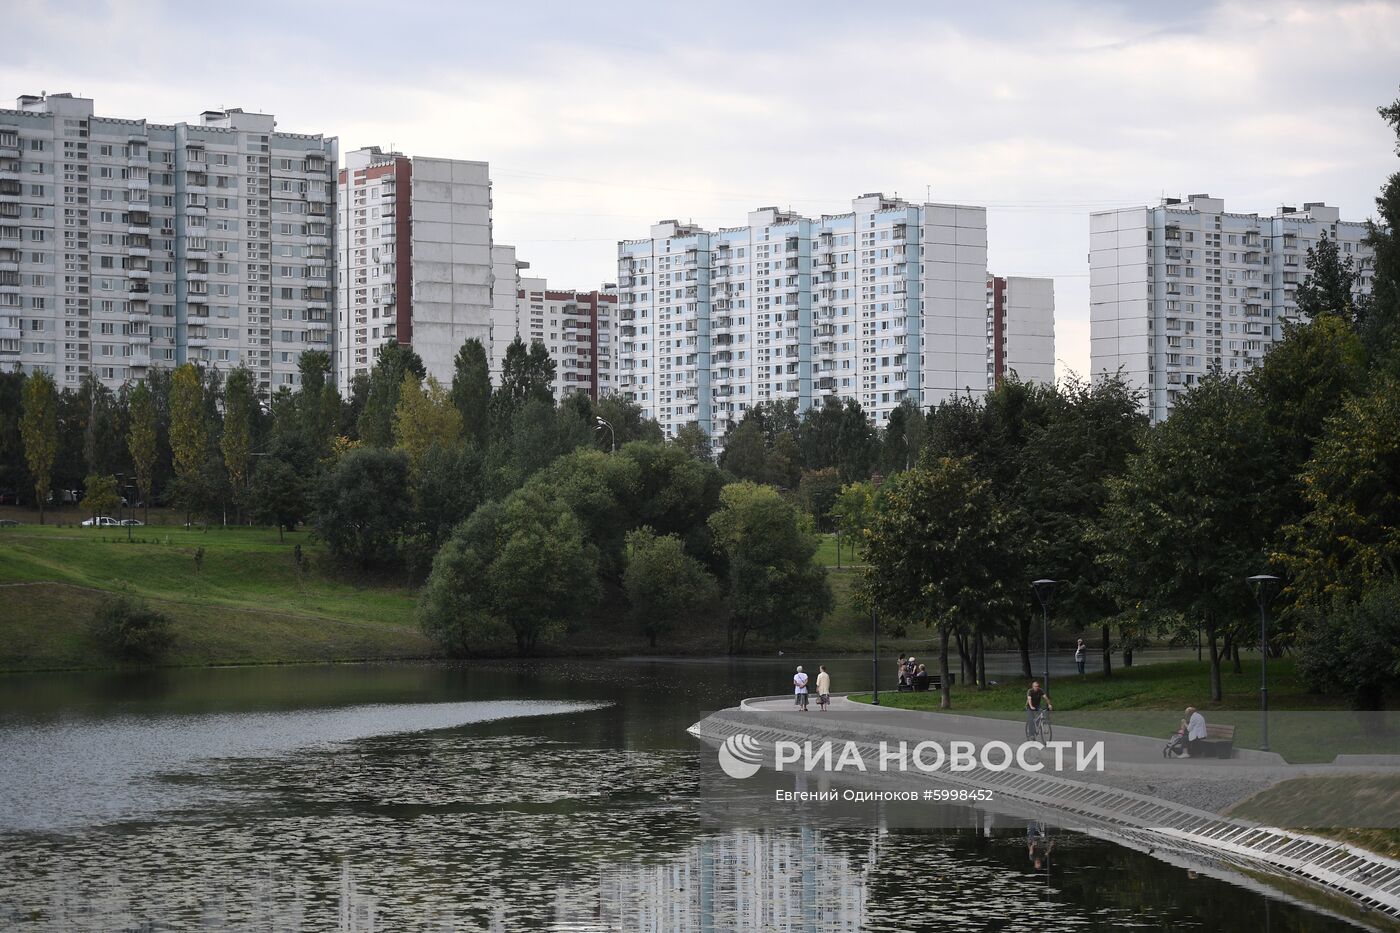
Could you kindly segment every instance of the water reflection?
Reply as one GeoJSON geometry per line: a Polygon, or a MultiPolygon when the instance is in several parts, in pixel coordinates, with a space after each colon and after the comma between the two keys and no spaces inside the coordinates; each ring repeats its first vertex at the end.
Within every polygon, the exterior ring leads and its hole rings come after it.
{"type": "Polygon", "coordinates": [[[705,711],[766,690],[788,663],[581,662],[171,673],[163,697],[53,690],[0,716],[0,786],[7,796],[0,833],[0,928],[28,930],[672,930],[833,931],[1198,929],[1328,931],[1346,924],[1278,901],[1266,925],[1262,896],[1085,835],[1042,828],[1055,847],[1039,871],[1028,854],[1028,824],[968,810],[950,829],[890,831],[880,813],[848,826],[790,815],[717,829],[703,818],[699,776],[714,754],[683,733],[705,711]]]}

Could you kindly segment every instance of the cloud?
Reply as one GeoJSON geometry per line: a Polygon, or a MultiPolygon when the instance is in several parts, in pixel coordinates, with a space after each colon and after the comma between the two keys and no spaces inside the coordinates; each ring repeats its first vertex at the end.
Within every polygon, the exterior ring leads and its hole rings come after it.
{"type": "Polygon", "coordinates": [[[715,226],[741,223],[748,209],[771,203],[815,214],[847,210],[850,197],[868,190],[988,205],[992,271],[1057,277],[1058,354],[1071,369],[1088,372],[1087,214],[1114,206],[1153,203],[1162,195],[1210,191],[1234,210],[1270,212],[1277,204],[1326,199],[1349,217],[1365,217],[1383,177],[1395,168],[1391,140],[1374,107],[1396,97],[1400,7],[1389,3],[1188,3],[1159,8],[1133,3],[1030,3],[980,8],[904,3],[868,8],[822,1],[795,15],[780,5],[677,7],[630,4],[249,3],[219,14],[175,4],[11,2],[27,37],[0,64],[0,79],[16,93],[71,89],[96,98],[100,113],[174,122],[214,105],[274,111],[283,129],[340,136],[342,149],[391,144],[409,153],[491,161],[497,241],[516,244],[534,271],[564,286],[589,287],[614,275],[616,240],[644,235],[651,221],[670,216],[715,226]]]}

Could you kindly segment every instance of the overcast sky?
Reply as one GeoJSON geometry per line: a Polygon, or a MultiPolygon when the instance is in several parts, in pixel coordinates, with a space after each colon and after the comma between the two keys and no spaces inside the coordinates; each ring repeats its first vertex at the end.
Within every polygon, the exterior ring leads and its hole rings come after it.
{"type": "Polygon", "coordinates": [[[673,217],[712,226],[741,224],[748,209],[772,204],[813,214],[841,212],[863,191],[987,206],[992,272],[1055,277],[1059,368],[1088,371],[1087,214],[1201,191],[1225,198],[1228,211],[1272,213],[1279,204],[1326,200],[1350,220],[1370,216],[1381,180],[1398,167],[1391,135],[1374,110],[1400,95],[1400,3],[996,3],[653,3],[320,2],[243,0],[221,4],[1,0],[10,34],[0,66],[4,96],[64,90],[95,98],[99,115],[192,122],[203,109],[235,106],[277,114],[279,129],[339,136],[342,151],[376,144],[414,154],[490,161],[496,236],[558,287],[590,288],[614,277],[616,240],[646,235],[650,222],[673,217]]]}

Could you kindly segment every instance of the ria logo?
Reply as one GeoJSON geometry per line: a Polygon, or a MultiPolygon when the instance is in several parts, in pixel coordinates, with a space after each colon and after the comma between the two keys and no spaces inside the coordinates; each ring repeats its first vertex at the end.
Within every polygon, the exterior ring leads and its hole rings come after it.
{"type": "Polygon", "coordinates": [[[762,758],[762,749],[759,743],[746,733],[736,733],[725,740],[718,750],[718,761],[725,774],[734,779],[747,779],[759,771],[762,758]]]}

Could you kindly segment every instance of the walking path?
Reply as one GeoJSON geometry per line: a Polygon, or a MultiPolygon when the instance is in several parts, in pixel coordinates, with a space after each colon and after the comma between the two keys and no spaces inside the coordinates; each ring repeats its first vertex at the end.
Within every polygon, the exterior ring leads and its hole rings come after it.
{"type": "MultiPolygon", "coordinates": [[[[1305,880],[1343,895],[1364,909],[1391,918],[1400,918],[1400,862],[1328,839],[1220,815],[1226,808],[1282,780],[1317,775],[1400,773],[1400,763],[1393,758],[1326,765],[1289,765],[1276,754],[1238,748],[1233,759],[1163,759],[1161,739],[1055,726],[1055,741],[1103,743],[1105,768],[1102,772],[991,770],[980,766],[964,772],[908,773],[907,780],[960,784],[993,791],[998,798],[1049,809],[1063,819],[1144,847],[1195,855],[1305,880]]],[[[778,741],[854,743],[865,761],[878,761],[881,744],[968,741],[979,750],[989,742],[1004,742],[1014,748],[1025,739],[1024,722],[858,704],[833,696],[829,712],[796,710],[791,695],[745,700],[739,707],[718,712],[691,727],[691,734],[717,744],[742,733],[767,749],[778,741]]]]}

